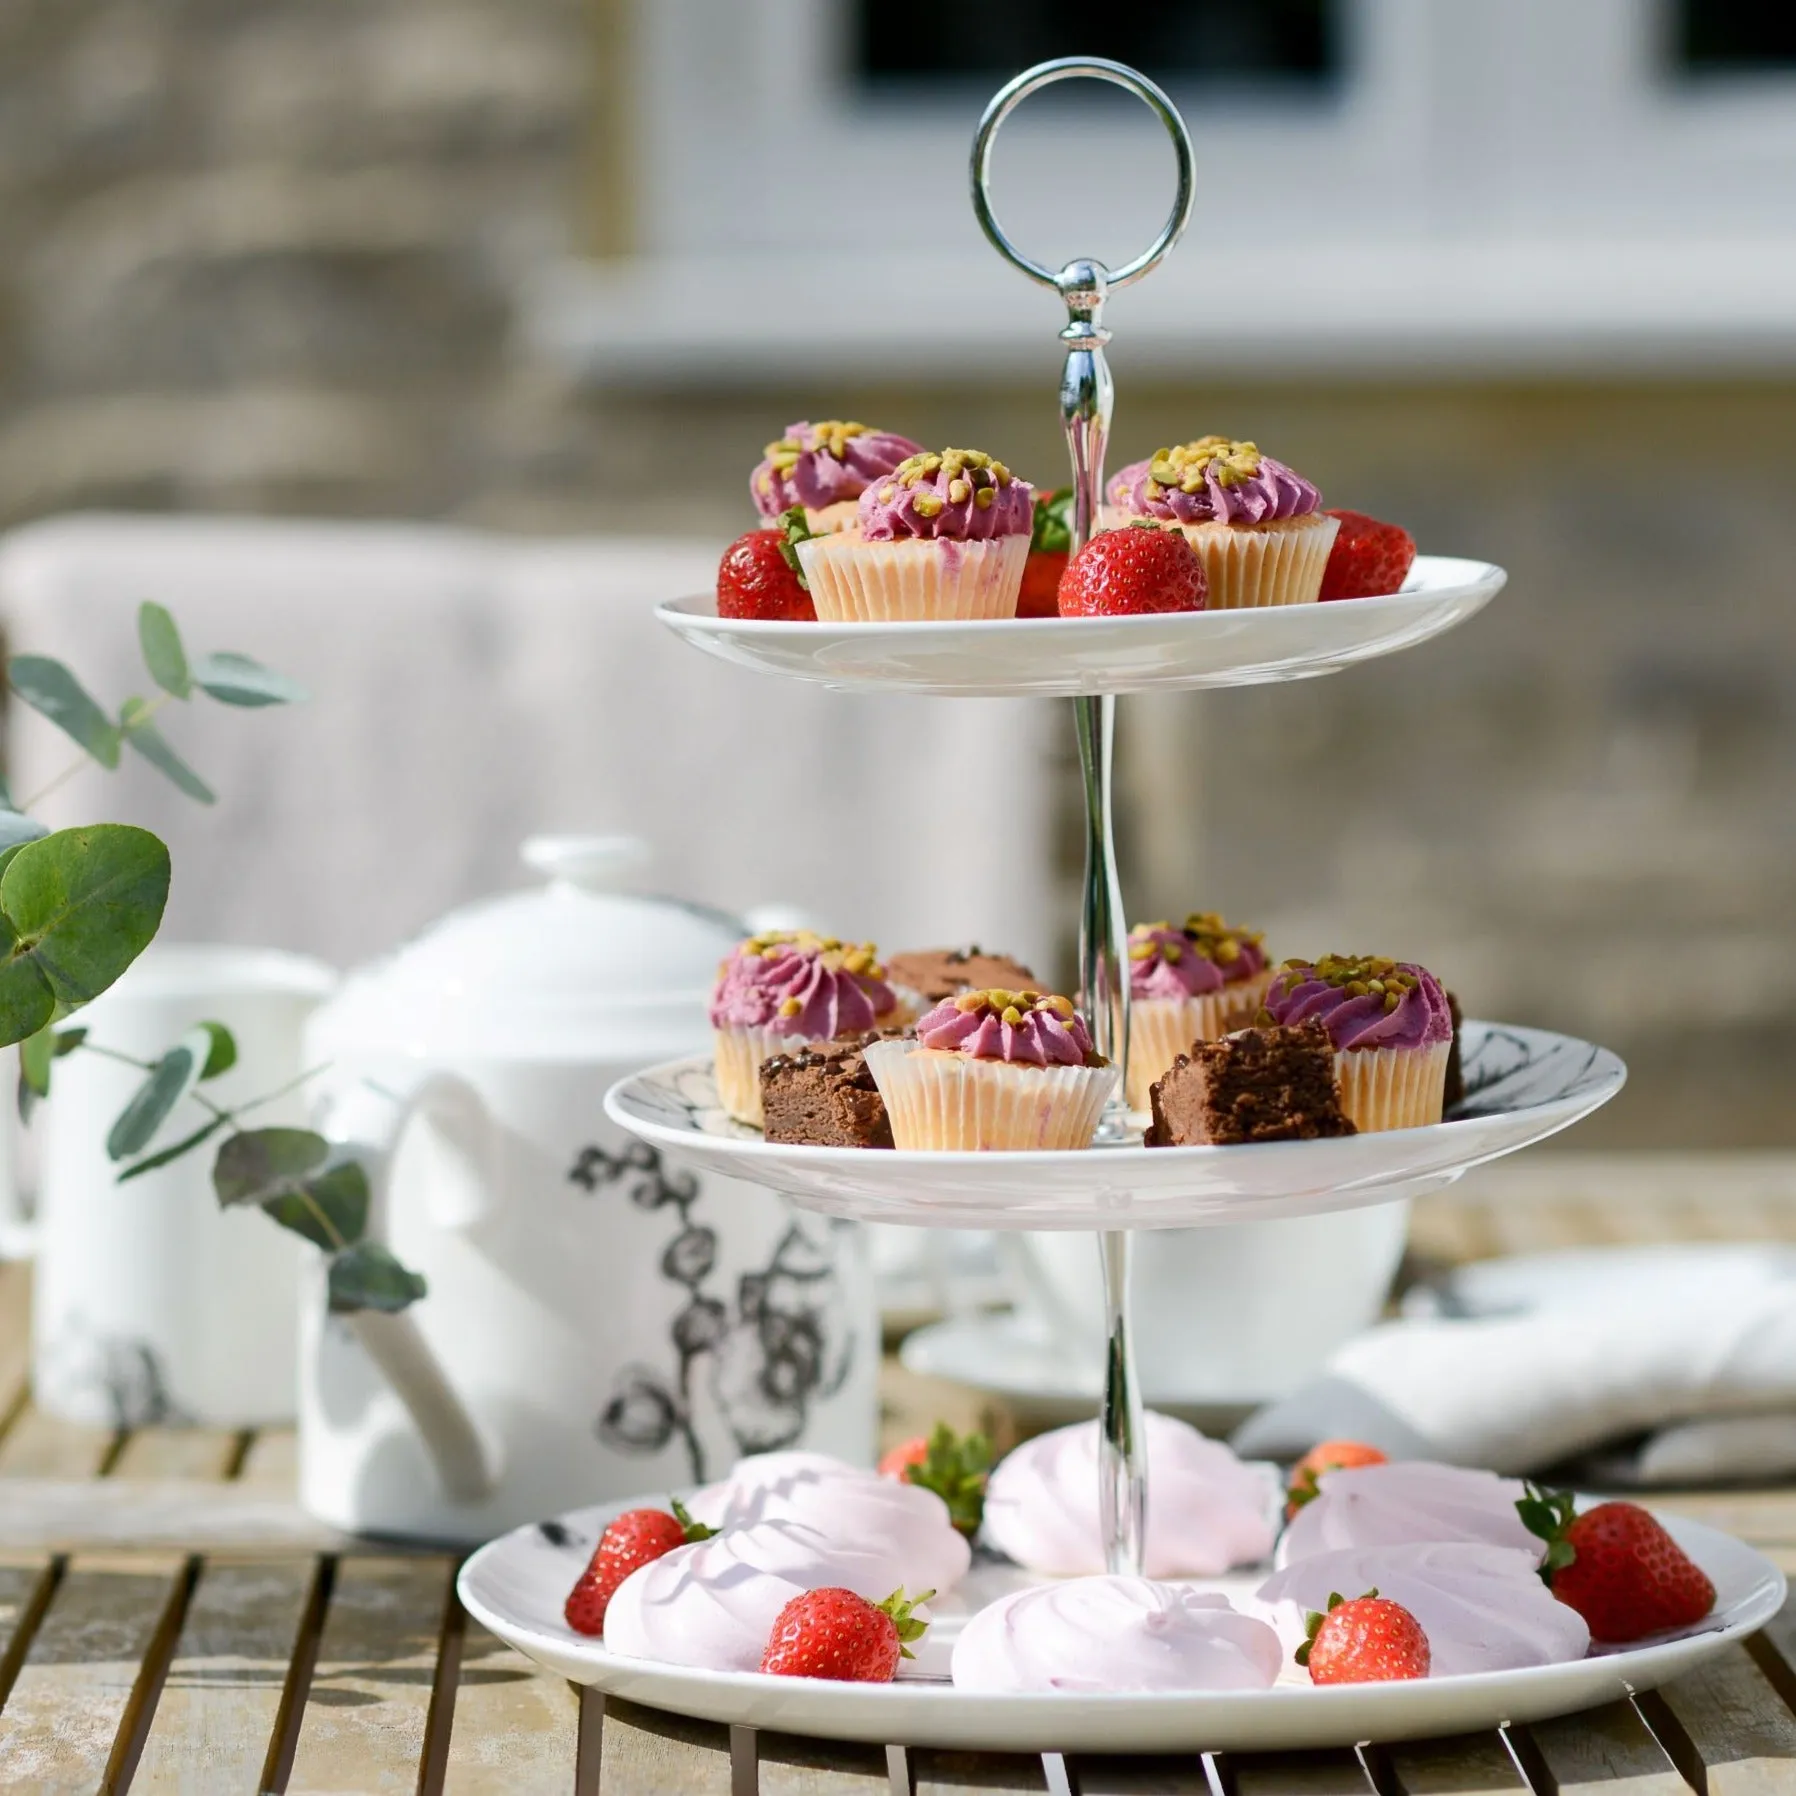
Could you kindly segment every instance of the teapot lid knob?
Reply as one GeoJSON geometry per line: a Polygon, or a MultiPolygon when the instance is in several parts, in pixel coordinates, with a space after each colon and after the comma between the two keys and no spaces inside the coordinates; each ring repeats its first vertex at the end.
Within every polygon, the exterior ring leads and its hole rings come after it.
{"type": "Polygon", "coordinates": [[[613,891],[653,859],[649,843],[634,836],[540,835],[527,838],[520,847],[521,858],[529,868],[552,879],[591,892],[613,891]]]}

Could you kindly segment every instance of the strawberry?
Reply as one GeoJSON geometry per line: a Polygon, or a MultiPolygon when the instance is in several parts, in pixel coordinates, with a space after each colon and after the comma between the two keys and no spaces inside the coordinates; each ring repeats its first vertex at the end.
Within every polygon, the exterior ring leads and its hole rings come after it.
{"type": "Polygon", "coordinates": [[[1072,489],[1067,487],[1036,496],[1031,539],[1016,615],[1027,619],[1058,616],[1058,585],[1068,562],[1071,545],[1072,489]]]}
{"type": "Polygon", "coordinates": [[[1314,1685],[1406,1680],[1428,1677],[1431,1665],[1431,1650],[1425,1631],[1410,1611],[1372,1590],[1349,1602],[1332,1592],[1325,1612],[1308,1614],[1305,1641],[1296,1651],[1296,1663],[1307,1667],[1314,1685]]]}
{"type": "Polygon", "coordinates": [[[912,1609],[936,1594],[930,1590],[908,1601],[900,1588],[877,1606],[845,1588],[827,1587],[796,1595],[779,1611],[760,1665],[762,1673],[843,1681],[891,1682],[902,1658],[913,1657],[906,1643],[921,1637],[928,1624],[913,1617],[912,1609]]]}
{"type": "Polygon", "coordinates": [[[944,1423],[938,1422],[930,1435],[913,1437],[884,1455],[877,1466],[880,1475],[927,1488],[944,1500],[955,1528],[970,1536],[978,1530],[982,1516],[984,1495],[991,1464],[991,1445],[986,1435],[975,1433],[960,1438],[944,1423]]]}
{"type": "Polygon", "coordinates": [[[1415,541],[1401,526],[1382,522],[1363,513],[1342,509],[1327,513],[1341,522],[1324,571],[1319,598],[1325,601],[1394,594],[1399,590],[1415,558],[1415,541]]]}
{"type": "Polygon", "coordinates": [[[1286,1519],[1290,1519],[1319,1493],[1318,1480],[1322,1474],[1333,1470],[1386,1463],[1388,1456],[1378,1448],[1352,1440],[1326,1440],[1311,1448],[1293,1466],[1287,1490],[1286,1519]]]}
{"type": "Polygon", "coordinates": [[[816,621],[815,611],[796,553],[795,544],[811,535],[802,507],[793,507],[782,516],[780,527],[755,529],[741,536],[726,549],[719,565],[716,590],[718,616],[773,621],[816,621]]]}
{"type": "Polygon", "coordinates": [[[1525,1525],[1548,1543],[1540,1574],[1555,1596],[1583,1616],[1595,1641],[1611,1644],[1633,1641],[1647,1635],[1691,1626],[1711,1612],[1717,1595],[1712,1582],[1647,1510],[1626,1501],[1603,1502],[1579,1514],[1570,1492],[1544,1490],[1530,1483],[1516,1507],[1525,1525]]]}
{"type": "Polygon", "coordinates": [[[564,1616],[568,1626],[578,1633],[591,1636],[602,1635],[606,1610],[617,1588],[633,1571],[682,1545],[709,1537],[716,1531],[694,1521],[679,1501],[671,1501],[671,1512],[645,1508],[627,1511],[612,1519],[606,1526],[588,1564],[565,1601],[564,1616]]]}
{"type": "Polygon", "coordinates": [[[1096,535],[1070,561],[1060,583],[1058,601],[1060,615],[1069,617],[1144,614],[1202,610],[1208,592],[1201,563],[1181,532],[1142,522],[1096,535]]]}

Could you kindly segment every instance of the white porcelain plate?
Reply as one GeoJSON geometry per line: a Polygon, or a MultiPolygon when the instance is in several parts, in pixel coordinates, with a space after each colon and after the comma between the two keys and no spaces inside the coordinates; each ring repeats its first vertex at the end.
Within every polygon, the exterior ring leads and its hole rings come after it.
{"type": "MultiPolygon", "coordinates": [[[[487,1628],[561,1676],[645,1705],[701,1718],[833,1739],[1028,1752],[1182,1752],[1337,1746],[1473,1731],[1569,1713],[1663,1684],[1763,1625],[1784,1603],[1785,1578],[1763,1555],[1713,1528],[1671,1516],[1661,1518],[1717,1586],[1717,1608],[1698,1630],[1563,1665],[1408,1682],[1315,1689],[1295,1671],[1271,1690],[1244,1693],[987,1695],[958,1692],[944,1681],[948,1648],[966,1616],[1027,1578],[1011,1565],[980,1559],[958,1592],[940,1604],[916,1668],[892,1685],[873,1686],[695,1670],[616,1656],[564,1626],[561,1606],[609,1516],[639,1503],[663,1504],[664,1492],[514,1529],[468,1559],[457,1582],[462,1603],[487,1628]]],[[[1193,1583],[1235,1594],[1253,1589],[1261,1574],[1193,1583]]]]}
{"type": "Polygon", "coordinates": [[[1320,1140],[1223,1147],[1147,1149],[1134,1142],[1076,1152],[930,1153],[778,1145],[730,1119],[718,1106],[709,1056],[671,1062],[625,1078],[610,1089],[604,1104],[611,1119],[671,1159],[781,1191],[808,1208],[863,1221],[954,1227],[1093,1230],[1207,1225],[1323,1212],[1424,1193],[1449,1185],[1472,1166],[1539,1141],[1588,1115],[1622,1088],[1626,1067],[1599,1046],[1545,1031],[1468,1021],[1461,1035],[1468,1096],[1448,1121],[1427,1127],[1320,1140]]]}
{"type": "Polygon", "coordinates": [[[656,615],[687,642],[734,664],[839,688],[870,687],[946,696],[1073,696],[1277,682],[1312,677],[1418,644],[1462,622],[1483,607],[1505,584],[1506,572],[1493,564],[1461,558],[1419,556],[1402,591],[1382,597],[1261,609],[1097,619],[1025,619],[877,624],[788,623],[718,618],[712,594],[661,603],[656,615]]]}

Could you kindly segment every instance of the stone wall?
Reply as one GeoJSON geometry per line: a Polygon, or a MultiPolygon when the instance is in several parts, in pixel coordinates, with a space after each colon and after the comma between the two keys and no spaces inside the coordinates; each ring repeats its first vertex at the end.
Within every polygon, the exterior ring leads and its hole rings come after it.
{"type": "MultiPolygon", "coordinates": [[[[1215,427],[1249,435],[1315,475],[1332,500],[1404,519],[1427,547],[1490,556],[1511,568],[1511,589],[1474,625],[1408,656],[1304,686],[1130,703],[1123,722],[1127,889],[1136,915],[1216,905],[1271,929],[1275,949],[1390,948],[1439,963],[1472,1009],[1597,1033],[1631,1056],[1635,1085],[1581,1141],[1796,1143],[1796,959],[1788,940],[1796,898],[1796,606],[1796,390],[1786,385],[1231,387],[1132,381],[1124,345],[1117,447],[1126,454],[1215,427]]],[[[0,523],[93,506],[452,517],[523,530],[680,529],[722,537],[743,524],[743,478],[761,443],[794,415],[864,415],[928,440],[974,440],[1046,478],[1060,467],[1051,387],[594,395],[571,390],[517,342],[511,297],[522,272],[592,228],[593,19],[583,0],[273,0],[251,7],[204,0],[0,0],[0,523]]]]}

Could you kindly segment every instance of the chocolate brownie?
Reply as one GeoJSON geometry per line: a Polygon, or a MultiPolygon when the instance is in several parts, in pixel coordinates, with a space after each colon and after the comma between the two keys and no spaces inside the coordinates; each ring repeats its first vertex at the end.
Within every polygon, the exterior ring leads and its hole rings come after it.
{"type": "Polygon", "coordinates": [[[1043,987],[1029,968],[1006,956],[986,954],[976,945],[966,949],[935,949],[910,951],[885,958],[886,977],[891,984],[908,988],[934,1004],[964,991],[994,988],[1041,991],[1043,987]]]}
{"type": "Polygon", "coordinates": [[[1450,1111],[1465,1098],[1466,1091],[1461,1054],[1461,1037],[1463,1014],[1456,994],[1446,990],[1445,995],[1451,1018],[1453,1031],[1452,1040],[1446,1067],[1443,1097],[1443,1111],[1450,1111]]]}
{"type": "Polygon", "coordinates": [[[764,1061],[759,1069],[766,1139],[778,1143],[835,1147],[894,1148],[888,1113],[861,1051],[867,1041],[879,1039],[879,1032],[870,1032],[857,1040],[811,1042],[795,1053],[781,1053],[764,1061]]]}
{"type": "Polygon", "coordinates": [[[1147,1146],[1221,1145],[1351,1135],[1357,1130],[1342,1111],[1334,1074],[1334,1051],[1326,1029],[1312,1020],[1298,1026],[1265,1026],[1242,1029],[1210,1042],[1200,1042],[1176,1058],[1166,1074],[1150,1088],[1153,1124],[1144,1138],[1147,1146]]]}

